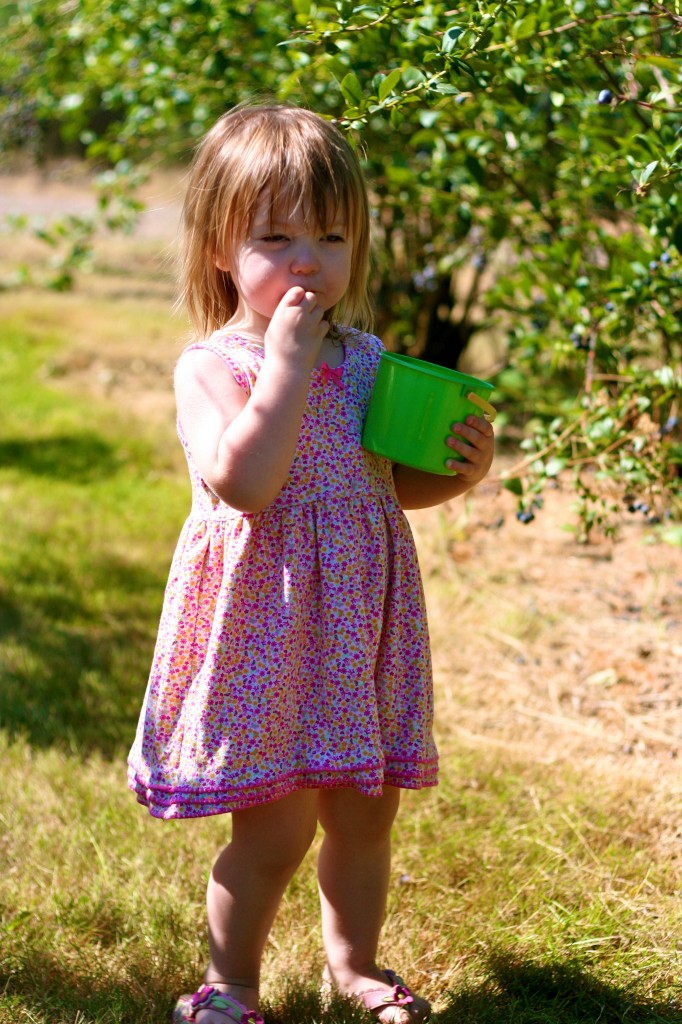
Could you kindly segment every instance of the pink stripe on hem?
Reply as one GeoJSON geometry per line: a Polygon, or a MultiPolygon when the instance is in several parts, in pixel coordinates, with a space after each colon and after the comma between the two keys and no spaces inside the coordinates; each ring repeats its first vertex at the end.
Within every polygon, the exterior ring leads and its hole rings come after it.
{"type": "Polygon", "coordinates": [[[149,788],[139,779],[131,775],[128,786],[136,795],[139,802],[148,807],[151,816],[165,820],[204,817],[245,809],[280,799],[300,789],[315,789],[352,788],[370,797],[382,796],[383,785],[415,790],[437,786],[437,766],[431,762],[430,771],[418,773],[400,773],[385,771],[382,779],[378,774],[372,779],[363,780],[349,776],[339,777],[339,773],[330,771],[316,775],[308,773],[303,777],[291,775],[275,784],[240,788],[238,792],[213,792],[204,796],[199,793],[161,791],[160,787],[149,788]]]}

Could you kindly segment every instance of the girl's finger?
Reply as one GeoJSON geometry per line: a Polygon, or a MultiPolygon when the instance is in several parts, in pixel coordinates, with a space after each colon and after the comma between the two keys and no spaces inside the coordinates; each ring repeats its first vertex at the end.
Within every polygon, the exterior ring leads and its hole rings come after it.
{"type": "Polygon", "coordinates": [[[492,437],[494,432],[492,425],[488,421],[481,417],[473,416],[469,416],[462,422],[456,422],[452,424],[451,428],[454,432],[457,429],[469,429],[486,437],[492,437]]]}
{"type": "Polygon", "coordinates": [[[477,448],[482,448],[486,442],[486,437],[479,431],[469,428],[462,424],[453,424],[452,431],[445,442],[451,447],[459,449],[457,441],[466,446],[467,444],[475,446],[477,448]]]}

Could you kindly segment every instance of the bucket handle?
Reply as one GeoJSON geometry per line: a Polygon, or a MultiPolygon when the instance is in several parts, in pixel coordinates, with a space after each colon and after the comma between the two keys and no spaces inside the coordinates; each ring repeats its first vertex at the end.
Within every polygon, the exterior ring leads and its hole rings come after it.
{"type": "Polygon", "coordinates": [[[493,423],[497,415],[497,411],[491,404],[474,392],[470,392],[467,396],[467,399],[482,410],[484,417],[489,423],[493,423]]]}

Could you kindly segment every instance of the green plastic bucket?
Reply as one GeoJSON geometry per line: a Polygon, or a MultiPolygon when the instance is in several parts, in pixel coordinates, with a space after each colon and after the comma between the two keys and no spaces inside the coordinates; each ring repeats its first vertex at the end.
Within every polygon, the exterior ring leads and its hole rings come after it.
{"type": "Polygon", "coordinates": [[[462,458],[445,443],[453,422],[462,422],[468,414],[482,415],[491,423],[497,412],[488,401],[493,385],[474,377],[409,356],[382,352],[363,430],[362,445],[368,450],[402,464],[441,475],[453,475],[455,471],[445,467],[446,460],[462,458]]]}

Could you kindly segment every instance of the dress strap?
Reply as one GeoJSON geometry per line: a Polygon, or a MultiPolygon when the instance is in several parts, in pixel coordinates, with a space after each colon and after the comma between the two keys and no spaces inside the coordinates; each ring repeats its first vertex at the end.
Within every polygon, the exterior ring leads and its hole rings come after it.
{"type": "Polygon", "coordinates": [[[209,351],[214,354],[226,364],[239,386],[244,390],[250,393],[259,368],[256,351],[238,335],[224,335],[216,332],[208,338],[196,341],[187,346],[183,351],[204,350],[209,351]]]}

